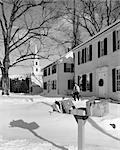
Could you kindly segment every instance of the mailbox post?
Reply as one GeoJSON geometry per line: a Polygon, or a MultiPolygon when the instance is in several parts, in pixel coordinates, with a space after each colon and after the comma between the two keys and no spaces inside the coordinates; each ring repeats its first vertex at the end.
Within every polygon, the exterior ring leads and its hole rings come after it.
{"type": "Polygon", "coordinates": [[[71,112],[71,114],[73,114],[78,124],[78,150],[84,150],[85,148],[85,126],[86,120],[88,117],[86,112],[86,108],[82,108],[78,109],[73,109],[71,112]]]}
{"type": "Polygon", "coordinates": [[[95,101],[88,101],[86,104],[86,108],[78,108],[71,110],[71,114],[74,115],[75,118],[78,124],[78,150],[85,150],[85,124],[88,117],[91,116],[101,117],[106,115],[109,111],[109,106],[107,102],[103,101],[97,101],[93,100],[95,101]]]}

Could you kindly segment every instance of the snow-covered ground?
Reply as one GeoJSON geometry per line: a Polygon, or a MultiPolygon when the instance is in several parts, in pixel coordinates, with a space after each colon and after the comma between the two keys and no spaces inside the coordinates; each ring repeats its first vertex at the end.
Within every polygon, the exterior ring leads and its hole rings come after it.
{"type": "MultiPolygon", "coordinates": [[[[50,98],[39,96],[29,96],[14,94],[10,94],[10,96],[0,96],[0,150],[55,150],[59,149],[64,150],[77,150],[77,124],[73,116],[69,114],[61,114],[56,112],[52,112],[51,104],[56,100],[62,100],[62,97],[56,98],[50,98]],[[21,120],[29,124],[31,122],[35,122],[39,127],[33,131],[20,127],[22,126],[16,127],[10,127],[10,123],[14,120],[21,120]]],[[[102,117],[91,117],[86,121],[85,130],[85,138],[86,150],[116,150],[120,149],[120,104],[110,104],[109,115],[102,117]],[[115,124],[115,128],[114,128],[109,124],[115,124]]],[[[78,102],[73,102],[77,107],[85,105],[86,99],[78,102]]]]}

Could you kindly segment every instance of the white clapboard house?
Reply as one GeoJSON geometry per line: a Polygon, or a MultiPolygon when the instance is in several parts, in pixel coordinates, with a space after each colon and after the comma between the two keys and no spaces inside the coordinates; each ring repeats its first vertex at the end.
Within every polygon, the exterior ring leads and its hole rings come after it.
{"type": "Polygon", "coordinates": [[[81,90],[81,94],[84,96],[94,96],[108,98],[119,99],[120,101],[120,20],[119,20],[98,33],[94,36],[90,38],[86,41],[78,46],[73,50],[75,55],[75,80],[80,86],[81,90]]]}
{"type": "Polygon", "coordinates": [[[48,65],[42,69],[43,73],[43,94],[47,96],[61,96],[70,95],[72,92],[73,86],[74,70],[73,52],[71,51],[68,52],[68,53],[63,56],[59,59],[52,63],[48,65]]]}

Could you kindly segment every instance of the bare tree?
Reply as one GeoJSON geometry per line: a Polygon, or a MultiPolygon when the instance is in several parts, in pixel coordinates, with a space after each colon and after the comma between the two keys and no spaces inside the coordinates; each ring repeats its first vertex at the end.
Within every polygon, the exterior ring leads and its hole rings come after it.
{"type": "MultiPolygon", "coordinates": [[[[79,26],[79,15],[77,15],[78,13],[76,8],[78,7],[78,2],[77,4],[76,0],[61,0],[59,3],[59,7],[61,7],[57,10],[59,14],[59,24],[55,29],[55,31],[62,35],[62,39],[59,35],[59,37],[57,37],[53,35],[50,38],[56,42],[57,46],[59,46],[63,48],[64,50],[63,54],[67,52],[78,45],[82,42],[81,38],[81,34],[79,26]]],[[[61,51],[60,52],[61,54],[61,51]]]]}
{"type": "MultiPolygon", "coordinates": [[[[33,50],[29,47],[31,47],[31,41],[33,41],[33,39],[39,40],[41,42],[44,37],[48,36],[49,30],[50,29],[53,22],[58,16],[58,14],[54,13],[56,9],[55,2],[51,0],[1,0],[0,3],[0,31],[2,35],[3,45],[3,56],[0,60],[0,66],[2,74],[2,94],[8,95],[9,93],[9,69],[15,65],[23,61],[30,59],[34,59],[35,54],[33,50]]],[[[39,58],[47,58],[49,57],[48,53],[44,55],[43,54],[45,53],[41,52],[41,53],[38,51],[39,58]]]]}
{"type": "MultiPolygon", "coordinates": [[[[81,27],[91,36],[95,35],[98,32],[106,26],[108,26],[120,18],[120,4],[119,0],[81,0],[63,0],[63,7],[64,11],[62,10],[63,11],[63,15],[69,23],[73,24],[73,45],[74,45],[78,45],[74,43],[78,40],[75,40],[79,35],[76,34],[80,32],[79,28],[81,27]],[[77,35],[77,37],[75,36],[77,35]]],[[[75,46],[71,46],[73,47],[75,46]]]]}
{"type": "Polygon", "coordinates": [[[80,23],[79,21],[80,26],[84,28],[89,34],[91,36],[95,35],[98,32],[106,26],[108,26],[114,22],[118,19],[120,18],[120,4],[118,0],[102,0],[104,1],[96,0],[80,0],[81,10],[80,8],[79,14],[78,12],[80,19],[80,23]]]}

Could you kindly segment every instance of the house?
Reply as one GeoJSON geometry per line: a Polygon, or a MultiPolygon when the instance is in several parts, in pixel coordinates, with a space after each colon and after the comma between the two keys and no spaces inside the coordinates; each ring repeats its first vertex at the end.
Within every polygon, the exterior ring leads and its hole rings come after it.
{"type": "Polygon", "coordinates": [[[43,71],[43,91],[44,95],[49,96],[61,96],[70,95],[72,92],[73,86],[74,70],[74,64],[73,53],[74,52],[70,51],[68,53],[63,56],[59,59],[52,63],[42,69],[43,71]]]}
{"type": "Polygon", "coordinates": [[[73,49],[75,56],[75,82],[76,82],[80,85],[81,91],[82,96],[94,96],[107,98],[120,99],[120,20],[118,20],[118,21],[107,27],[103,30],[98,33],[94,36],[90,38],[85,42],[73,49]]]}

